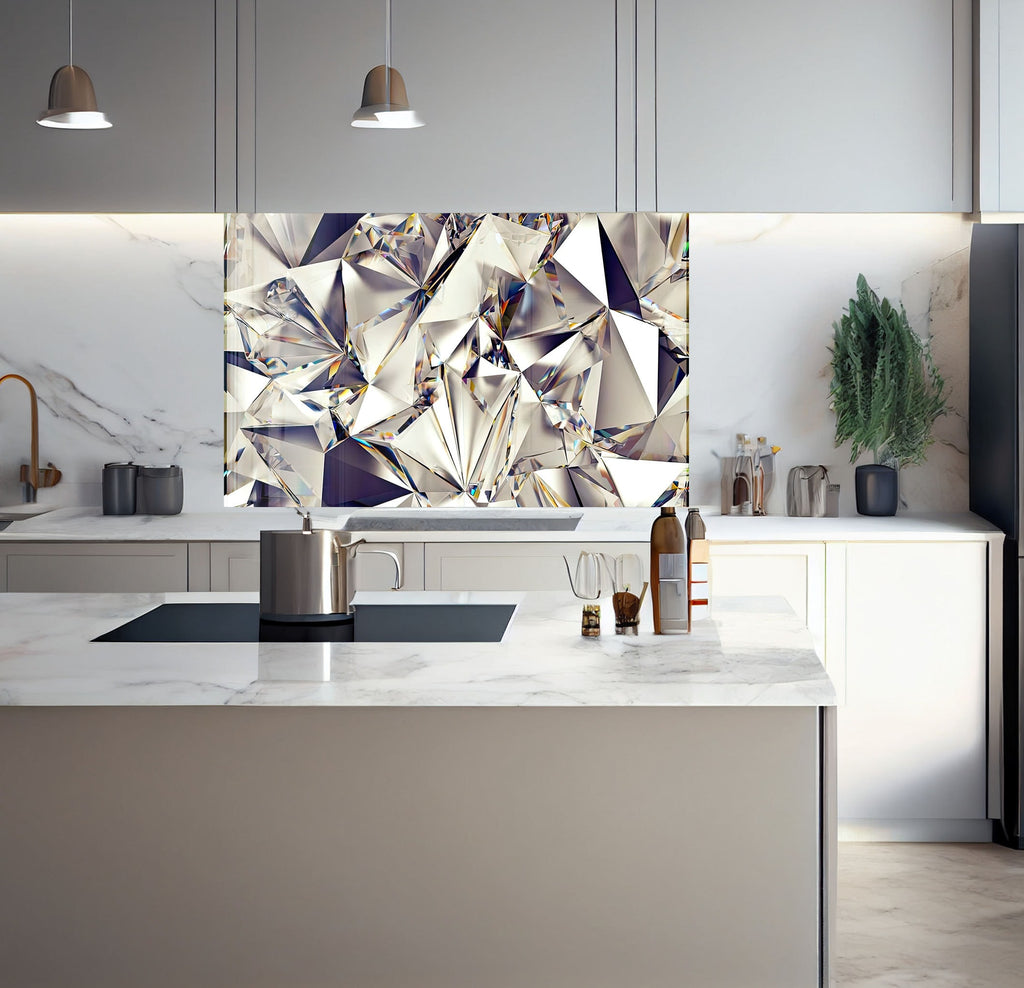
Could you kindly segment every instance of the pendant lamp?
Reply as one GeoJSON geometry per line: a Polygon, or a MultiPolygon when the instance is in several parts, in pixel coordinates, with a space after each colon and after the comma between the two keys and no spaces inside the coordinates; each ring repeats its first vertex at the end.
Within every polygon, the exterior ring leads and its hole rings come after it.
{"type": "Polygon", "coordinates": [[[373,67],[365,76],[361,106],[353,115],[351,123],[354,127],[401,129],[423,127],[424,122],[409,104],[404,80],[399,71],[391,66],[391,0],[385,0],[385,64],[373,67]]]}
{"type": "Polygon", "coordinates": [[[73,63],[73,0],[69,0],[69,62],[55,72],[50,82],[48,108],[39,115],[36,123],[45,127],[67,129],[103,129],[113,126],[105,113],[98,110],[93,84],[87,72],[73,63]]]}

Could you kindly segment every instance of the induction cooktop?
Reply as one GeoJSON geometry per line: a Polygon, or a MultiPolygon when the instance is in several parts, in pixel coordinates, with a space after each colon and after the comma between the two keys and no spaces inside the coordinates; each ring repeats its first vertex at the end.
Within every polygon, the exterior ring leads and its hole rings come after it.
{"type": "Polygon", "coordinates": [[[424,604],[358,605],[354,615],[284,621],[261,621],[258,603],[205,602],[201,603],[165,603],[92,640],[98,642],[494,642],[502,641],[516,604],[424,604]]]}

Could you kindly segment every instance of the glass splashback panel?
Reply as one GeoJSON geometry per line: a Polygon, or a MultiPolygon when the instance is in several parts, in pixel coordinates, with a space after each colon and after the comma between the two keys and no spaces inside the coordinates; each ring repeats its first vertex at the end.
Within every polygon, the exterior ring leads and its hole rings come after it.
{"type": "Polygon", "coordinates": [[[540,213],[346,214],[229,214],[225,241],[225,500],[228,505],[328,507],[493,505],[541,507],[686,505],[688,486],[689,344],[688,215],[658,213],[540,213]]]}

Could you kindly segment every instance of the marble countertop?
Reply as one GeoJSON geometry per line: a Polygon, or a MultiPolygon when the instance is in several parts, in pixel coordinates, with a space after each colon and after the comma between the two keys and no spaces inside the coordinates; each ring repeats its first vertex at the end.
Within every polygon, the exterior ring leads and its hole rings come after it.
{"type": "MultiPolygon", "coordinates": [[[[647,542],[657,508],[583,509],[422,509],[416,512],[365,509],[357,511],[323,509],[312,513],[316,527],[346,528],[374,541],[427,542],[647,542]],[[530,524],[555,517],[569,525],[553,530],[530,530],[530,524]],[[389,518],[398,526],[389,528],[389,518]]],[[[214,541],[235,542],[258,541],[260,530],[298,528],[298,516],[290,509],[257,509],[235,508],[203,514],[103,516],[98,508],[63,508],[16,522],[0,532],[0,543],[23,541],[214,541]]],[[[1003,536],[995,527],[972,513],[905,514],[883,519],[855,515],[841,518],[737,517],[715,515],[702,511],[710,539],[717,542],[932,541],[975,541],[980,538],[1001,540],[1003,536]]]]}
{"type": "Polygon", "coordinates": [[[805,628],[782,601],[772,598],[718,598],[711,618],[696,623],[692,635],[622,637],[614,634],[610,601],[603,601],[603,634],[594,640],[580,637],[581,604],[568,594],[475,592],[443,593],[363,593],[354,598],[359,603],[517,603],[517,610],[501,643],[347,643],[343,644],[221,643],[95,643],[90,640],[165,602],[256,601],[254,594],[0,594],[0,705],[54,706],[209,705],[321,706],[834,706],[836,694],[805,628]]]}

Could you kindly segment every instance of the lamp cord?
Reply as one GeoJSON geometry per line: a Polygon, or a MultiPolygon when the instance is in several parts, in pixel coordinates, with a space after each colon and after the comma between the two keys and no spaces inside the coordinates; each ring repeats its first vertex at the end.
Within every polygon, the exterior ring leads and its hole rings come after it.
{"type": "Polygon", "coordinates": [[[69,64],[73,65],[73,0],[69,0],[69,64]]]}
{"type": "Polygon", "coordinates": [[[391,0],[385,0],[386,25],[385,26],[385,58],[386,80],[385,90],[386,96],[386,103],[390,109],[391,99],[391,80],[390,76],[391,56],[391,0]]]}

